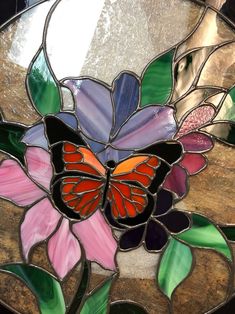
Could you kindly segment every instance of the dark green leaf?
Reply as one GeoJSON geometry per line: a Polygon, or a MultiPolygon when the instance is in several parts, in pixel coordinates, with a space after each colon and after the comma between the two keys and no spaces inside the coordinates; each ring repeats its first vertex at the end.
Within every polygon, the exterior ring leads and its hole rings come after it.
{"type": "Polygon", "coordinates": [[[84,304],[80,313],[81,314],[105,314],[107,313],[109,298],[109,294],[113,278],[113,277],[107,280],[103,285],[91,293],[86,300],[84,304]]]}
{"type": "Polygon", "coordinates": [[[10,154],[15,157],[23,164],[24,164],[24,152],[25,154],[26,145],[20,141],[25,131],[25,128],[19,125],[10,124],[6,123],[1,123],[0,126],[0,149],[5,152],[10,154]]]}
{"type": "Polygon", "coordinates": [[[235,241],[235,226],[232,226],[228,227],[220,227],[220,228],[223,232],[228,240],[233,241],[235,241]]]}
{"type": "Polygon", "coordinates": [[[134,303],[130,302],[114,302],[116,303],[111,303],[110,308],[110,310],[109,314],[122,314],[120,313],[127,314],[147,314],[147,312],[145,309],[138,305],[134,303]]]}
{"type": "Polygon", "coordinates": [[[203,130],[217,138],[219,140],[227,144],[231,145],[235,145],[235,123],[229,122],[223,121],[225,122],[218,122],[211,125],[209,127],[203,128],[203,130]]]}
{"type": "Polygon", "coordinates": [[[59,89],[58,85],[51,72],[44,54],[44,50],[40,50],[30,68],[29,73],[27,77],[27,85],[29,94],[35,107],[40,114],[44,115],[59,112],[61,105],[61,101],[59,89]]]}
{"type": "Polygon", "coordinates": [[[157,279],[159,286],[166,296],[171,297],[173,292],[178,285],[187,277],[190,272],[192,265],[193,257],[190,248],[173,238],[170,238],[168,245],[161,259],[157,279]]]}
{"type": "Polygon", "coordinates": [[[230,249],[224,238],[219,231],[209,220],[202,216],[193,213],[192,218],[192,225],[190,229],[176,236],[177,238],[182,240],[191,246],[202,248],[207,248],[212,249],[222,254],[230,260],[232,260],[232,257],[230,249]]]}
{"type": "Polygon", "coordinates": [[[61,287],[59,282],[51,275],[42,269],[34,266],[22,264],[8,264],[0,267],[0,270],[7,272],[11,274],[14,274],[25,283],[36,297],[38,301],[39,307],[42,314],[65,314],[66,309],[63,295],[61,287]]]}
{"type": "Polygon", "coordinates": [[[72,302],[68,311],[68,314],[73,314],[78,312],[76,311],[78,311],[84,295],[87,289],[89,282],[89,265],[85,262],[82,276],[80,284],[72,302]]]}
{"type": "Polygon", "coordinates": [[[164,105],[168,100],[171,94],[173,86],[172,64],[174,55],[175,49],[172,50],[164,54],[150,63],[144,72],[141,87],[141,107],[152,104],[159,104],[164,105]]]}

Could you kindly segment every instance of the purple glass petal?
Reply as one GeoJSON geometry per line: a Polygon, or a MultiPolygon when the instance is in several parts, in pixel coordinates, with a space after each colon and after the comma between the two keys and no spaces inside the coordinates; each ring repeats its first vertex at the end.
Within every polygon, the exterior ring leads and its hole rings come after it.
{"type": "Polygon", "coordinates": [[[162,249],[164,247],[168,240],[168,236],[164,228],[158,223],[153,220],[150,220],[148,224],[145,239],[145,245],[147,250],[151,252],[152,251],[158,251],[162,249]]]}
{"type": "Polygon", "coordinates": [[[187,190],[187,174],[185,170],[181,167],[177,165],[174,165],[171,170],[171,171],[167,176],[165,181],[163,185],[163,187],[171,191],[176,193],[179,197],[183,197],[186,194],[187,190]]]}
{"type": "Polygon", "coordinates": [[[203,133],[198,132],[194,132],[179,138],[179,140],[183,146],[185,151],[196,152],[205,152],[213,148],[213,142],[210,136],[207,135],[203,133]]]}
{"type": "Polygon", "coordinates": [[[113,114],[113,110],[110,91],[108,88],[95,81],[88,79],[79,80],[73,79],[75,80],[67,80],[63,82],[72,92],[74,96],[75,100],[76,115],[77,115],[79,122],[79,126],[84,133],[84,134],[93,139],[99,141],[108,142],[109,137],[112,125],[113,114]]]}
{"type": "Polygon", "coordinates": [[[177,233],[178,233],[188,228],[190,224],[189,219],[187,215],[181,212],[175,211],[173,211],[161,217],[158,217],[158,220],[164,224],[170,232],[177,233]]]}
{"type": "Polygon", "coordinates": [[[171,192],[163,189],[161,189],[157,194],[156,208],[154,214],[155,216],[161,215],[167,212],[172,206],[173,200],[173,196],[171,192]]]}
{"type": "Polygon", "coordinates": [[[111,148],[113,147],[108,146],[106,149],[99,153],[97,155],[100,161],[101,161],[104,165],[107,161],[112,160],[116,162],[120,162],[119,161],[124,159],[131,155],[134,152],[132,151],[118,150],[111,148]]]}
{"type": "Polygon", "coordinates": [[[84,140],[89,146],[93,152],[93,153],[97,153],[103,150],[104,150],[105,146],[105,145],[98,142],[96,142],[87,138],[86,136],[82,135],[82,137],[84,140]]]}
{"type": "Polygon", "coordinates": [[[21,141],[30,146],[35,146],[43,148],[47,150],[48,150],[48,145],[47,140],[45,135],[45,131],[44,124],[42,123],[39,124],[34,126],[28,129],[21,141]]]}
{"type": "Polygon", "coordinates": [[[143,225],[136,228],[131,229],[125,232],[121,237],[119,243],[121,249],[124,250],[134,249],[138,247],[140,244],[143,238],[143,236],[145,229],[145,224],[143,227],[143,225]]]}
{"type": "Polygon", "coordinates": [[[168,140],[172,139],[176,131],[176,123],[174,117],[174,112],[172,108],[159,106],[150,106],[142,109],[133,115],[121,129],[117,136],[112,143],[115,148],[124,149],[140,149],[145,147],[158,141],[168,140]]]}
{"type": "Polygon", "coordinates": [[[136,109],[138,105],[139,97],[139,84],[138,80],[134,75],[127,73],[121,73],[115,80],[113,83],[113,96],[115,111],[115,122],[114,127],[111,134],[115,134],[116,132],[125,121],[136,109]]]}
{"type": "Polygon", "coordinates": [[[65,113],[60,113],[55,116],[57,117],[61,120],[67,125],[72,128],[76,130],[78,127],[78,121],[76,117],[72,113],[68,113],[64,112],[65,113]]]}

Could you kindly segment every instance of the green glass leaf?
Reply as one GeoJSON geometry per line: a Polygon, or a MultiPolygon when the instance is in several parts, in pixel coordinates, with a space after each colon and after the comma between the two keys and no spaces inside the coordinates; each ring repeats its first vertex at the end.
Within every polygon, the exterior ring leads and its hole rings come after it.
{"type": "Polygon", "coordinates": [[[24,157],[26,146],[24,143],[20,142],[21,139],[25,131],[25,128],[19,125],[17,125],[6,123],[1,123],[0,126],[0,149],[5,152],[10,154],[15,157],[23,164],[24,164],[24,157]]]}
{"type": "Polygon", "coordinates": [[[190,272],[192,265],[193,257],[190,248],[182,243],[173,238],[170,238],[168,245],[163,255],[161,260],[157,278],[160,289],[161,288],[165,295],[171,298],[173,292],[178,285],[187,277],[190,272]]]}
{"type": "Polygon", "coordinates": [[[220,228],[223,232],[228,240],[233,241],[235,241],[235,226],[232,226],[228,227],[220,227],[220,228]]]}
{"type": "Polygon", "coordinates": [[[164,54],[150,63],[144,72],[141,87],[141,107],[152,104],[159,104],[164,105],[168,100],[171,94],[173,86],[172,65],[175,49],[172,50],[164,54]]]}
{"type": "Polygon", "coordinates": [[[86,261],[84,264],[84,266],[82,276],[78,289],[71,304],[67,313],[68,314],[73,314],[78,312],[76,311],[78,311],[84,295],[87,289],[89,283],[89,279],[90,267],[86,261]]]}
{"type": "Polygon", "coordinates": [[[29,94],[35,107],[40,114],[44,115],[59,112],[61,105],[61,101],[59,89],[57,82],[55,80],[47,63],[43,49],[37,54],[35,59],[31,65],[27,78],[27,86],[29,94]]]}
{"type": "Polygon", "coordinates": [[[48,273],[43,270],[43,269],[29,265],[21,264],[8,264],[0,267],[0,271],[5,271],[15,275],[25,283],[34,294],[37,298],[41,314],[65,314],[66,309],[62,291],[61,287],[58,281],[48,273]]]}
{"type": "Polygon", "coordinates": [[[128,314],[147,314],[147,311],[143,308],[140,306],[134,303],[130,302],[114,302],[116,303],[111,303],[110,307],[110,311],[109,314],[119,314],[123,313],[128,314]]]}
{"type": "Polygon", "coordinates": [[[191,246],[205,248],[213,249],[227,257],[230,260],[232,260],[232,257],[230,249],[224,238],[221,234],[219,230],[208,220],[204,217],[193,213],[192,218],[193,221],[190,229],[182,233],[177,235],[176,237],[184,241],[191,246]]]}
{"type": "Polygon", "coordinates": [[[233,145],[235,145],[235,123],[229,122],[223,121],[225,122],[218,122],[207,127],[202,129],[203,130],[212,135],[217,139],[222,142],[226,144],[233,145]]]}
{"type": "Polygon", "coordinates": [[[107,312],[108,305],[109,299],[109,294],[113,278],[113,277],[107,280],[102,286],[97,289],[90,295],[89,295],[84,304],[80,313],[81,314],[106,314],[107,312]]]}
{"type": "Polygon", "coordinates": [[[225,121],[235,122],[235,87],[233,87],[225,98],[221,107],[217,115],[214,120],[215,121],[220,121],[227,120],[225,121]]]}

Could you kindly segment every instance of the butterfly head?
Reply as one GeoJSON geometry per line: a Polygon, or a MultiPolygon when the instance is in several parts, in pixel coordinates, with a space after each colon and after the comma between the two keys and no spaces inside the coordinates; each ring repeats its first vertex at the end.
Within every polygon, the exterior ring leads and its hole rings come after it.
{"type": "Polygon", "coordinates": [[[114,160],[110,160],[106,162],[106,166],[111,170],[113,170],[115,168],[116,164],[114,160]]]}

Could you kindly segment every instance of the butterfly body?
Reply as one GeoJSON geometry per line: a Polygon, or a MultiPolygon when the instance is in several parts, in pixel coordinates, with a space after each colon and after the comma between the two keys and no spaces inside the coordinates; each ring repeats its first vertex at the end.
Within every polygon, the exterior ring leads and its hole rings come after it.
{"type": "Polygon", "coordinates": [[[77,213],[83,218],[87,218],[98,208],[102,208],[107,200],[110,202],[112,211],[114,218],[121,218],[134,217],[140,213],[142,213],[146,206],[148,201],[147,196],[148,192],[148,188],[151,184],[156,174],[156,170],[159,166],[159,162],[156,156],[148,155],[135,155],[117,164],[111,161],[104,166],[88,148],[70,143],[64,143],[63,147],[64,175],[61,179],[61,193],[63,202],[73,211],[77,213]]]}

